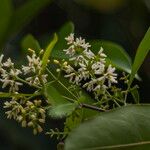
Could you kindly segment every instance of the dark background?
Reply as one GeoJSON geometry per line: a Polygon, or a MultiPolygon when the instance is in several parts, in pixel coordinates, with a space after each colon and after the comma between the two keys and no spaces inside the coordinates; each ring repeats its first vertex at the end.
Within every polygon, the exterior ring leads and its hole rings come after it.
{"type": "MultiPolygon", "coordinates": [[[[75,26],[75,34],[81,36],[89,40],[92,39],[103,39],[112,41],[117,43],[123,46],[126,50],[133,60],[138,46],[148,28],[150,24],[150,0],[75,0],[56,0],[48,6],[47,6],[20,32],[16,35],[11,37],[3,47],[3,51],[7,56],[11,56],[15,57],[19,60],[20,50],[20,41],[26,34],[30,33],[34,35],[39,41],[44,48],[46,40],[64,24],[68,21],[72,21],[75,26]]],[[[55,139],[51,139],[47,136],[44,135],[44,133],[37,136],[33,136],[31,129],[24,129],[19,126],[16,122],[11,120],[7,120],[3,108],[0,111],[0,150],[55,150],[57,141],[55,139]]],[[[142,82],[136,82],[140,87],[141,103],[149,103],[150,97],[150,67],[150,63],[149,54],[146,59],[139,71],[139,74],[143,80],[142,82]]],[[[61,126],[58,120],[54,120],[48,122],[45,127],[47,131],[51,127],[61,126]]],[[[14,0],[14,4],[16,8],[23,4],[27,0],[14,0]]]]}

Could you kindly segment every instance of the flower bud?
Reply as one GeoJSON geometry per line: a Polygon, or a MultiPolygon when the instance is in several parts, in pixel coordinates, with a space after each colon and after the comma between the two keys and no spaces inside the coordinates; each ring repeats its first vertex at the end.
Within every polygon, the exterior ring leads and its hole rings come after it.
{"type": "Polygon", "coordinates": [[[32,127],[34,125],[32,121],[31,120],[28,124],[29,127],[32,127]]]}
{"type": "Polygon", "coordinates": [[[21,127],[26,127],[27,123],[26,120],[23,120],[21,125],[23,126],[21,127]]]}
{"type": "Polygon", "coordinates": [[[33,129],[33,134],[36,135],[37,133],[37,129],[33,129]]]}
{"type": "Polygon", "coordinates": [[[56,64],[58,64],[61,63],[57,60],[55,58],[53,62],[56,64]]]}
{"type": "Polygon", "coordinates": [[[40,134],[43,130],[39,124],[37,128],[37,129],[40,134]]]}

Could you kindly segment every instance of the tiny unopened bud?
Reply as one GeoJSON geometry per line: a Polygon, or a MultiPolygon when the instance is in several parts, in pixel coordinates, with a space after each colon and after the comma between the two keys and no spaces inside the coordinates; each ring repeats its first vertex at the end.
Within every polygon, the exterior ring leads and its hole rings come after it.
{"type": "Polygon", "coordinates": [[[40,124],[41,123],[45,123],[45,119],[39,119],[40,124]]]}
{"type": "Polygon", "coordinates": [[[25,114],[26,112],[26,110],[22,108],[21,110],[22,114],[25,114]]]}
{"type": "Polygon", "coordinates": [[[37,133],[37,129],[33,129],[33,134],[36,135],[37,133]]]}
{"type": "Polygon", "coordinates": [[[55,64],[59,64],[60,62],[58,60],[54,59],[54,62],[55,64]]]}
{"type": "Polygon", "coordinates": [[[60,72],[61,70],[60,69],[56,69],[56,72],[60,72]]]}
{"type": "Polygon", "coordinates": [[[28,124],[29,127],[32,127],[34,125],[32,121],[31,120],[28,124]]]}
{"type": "Polygon", "coordinates": [[[45,52],[43,51],[45,50],[41,49],[39,54],[41,55],[45,52]]]}
{"type": "Polygon", "coordinates": [[[21,127],[26,127],[27,123],[26,120],[23,120],[21,125],[23,126],[21,127]]]}
{"type": "Polygon", "coordinates": [[[29,107],[32,109],[34,109],[36,107],[33,105],[29,107]]]}
{"type": "Polygon", "coordinates": [[[35,52],[33,49],[29,48],[28,47],[28,51],[32,53],[36,53],[35,52]]]}
{"type": "Polygon", "coordinates": [[[37,128],[37,129],[40,134],[43,130],[39,124],[37,128]]]}
{"type": "Polygon", "coordinates": [[[41,100],[34,100],[34,102],[36,106],[40,106],[42,102],[41,100]]]}
{"type": "Polygon", "coordinates": [[[32,120],[36,120],[36,116],[32,114],[31,116],[30,116],[32,120]]]}
{"type": "Polygon", "coordinates": [[[27,101],[26,105],[28,106],[32,106],[34,104],[32,102],[28,101],[27,101]]]}
{"type": "Polygon", "coordinates": [[[18,122],[21,122],[23,118],[21,115],[17,117],[18,122]]]}
{"type": "Polygon", "coordinates": [[[44,113],[45,115],[45,110],[41,108],[39,108],[39,111],[42,115],[44,113]]]}
{"type": "Polygon", "coordinates": [[[68,62],[66,61],[62,64],[65,66],[67,66],[68,62]]]}

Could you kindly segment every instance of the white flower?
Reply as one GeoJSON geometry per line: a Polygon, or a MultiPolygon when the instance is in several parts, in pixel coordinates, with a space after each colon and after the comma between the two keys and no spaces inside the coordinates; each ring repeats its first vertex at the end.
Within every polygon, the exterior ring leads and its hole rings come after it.
{"type": "Polygon", "coordinates": [[[98,53],[100,57],[104,57],[104,58],[108,56],[102,52],[104,51],[102,50],[105,50],[101,47],[98,53]]]}
{"type": "Polygon", "coordinates": [[[94,86],[97,82],[97,80],[95,79],[91,79],[91,81],[84,84],[83,87],[83,88],[87,88],[87,91],[93,91],[94,87],[94,86]]]}
{"type": "Polygon", "coordinates": [[[71,57],[75,55],[75,47],[76,46],[72,45],[67,49],[66,49],[62,51],[67,52],[65,53],[71,57]]]}
{"type": "Polygon", "coordinates": [[[46,83],[47,81],[48,74],[45,74],[41,76],[43,83],[46,83]]]}
{"type": "Polygon", "coordinates": [[[17,69],[13,68],[12,70],[11,68],[9,72],[3,69],[1,76],[2,78],[1,77],[0,81],[3,83],[2,88],[8,87],[6,86],[11,86],[9,88],[9,92],[15,92],[19,90],[19,86],[23,85],[23,84],[15,80],[16,77],[20,74],[21,74],[21,71],[17,69]]]}
{"type": "Polygon", "coordinates": [[[84,41],[86,40],[80,37],[75,39],[73,34],[72,34],[66,38],[65,39],[67,40],[69,47],[68,49],[64,50],[69,57],[70,57],[69,60],[66,65],[62,64],[61,64],[63,69],[66,73],[65,77],[70,79],[68,80],[74,84],[79,85],[80,85],[88,91],[93,93],[95,96],[95,98],[101,98],[99,97],[106,94],[106,90],[111,88],[111,84],[113,83],[117,83],[117,75],[115,72],[115,68],[110,65],[109,65],[107,69],[106,64],[106,59],[107,55],[102,51],[104,51],[102,47],[101,46],[99,51],[96,56],[89,48],[92,46],[84,41]],[[68,65],[69,63],[73,64],[75,67],[68,65]]]}
{"type": "Polygon", "coordinates": [[[22,65],[22,69],[25,75],[33,71],[34,73],[35,71],[35,69],[31,68],[32,67],[22,65]]]}
{"type": "Polygon", "coordinates": [[[64,71],[68,74],[69,74],[75,71],[74,68],[69,65],[65,65],[67,66],[64,66],[64,71]]]}
{"type": "Polygon", "coordinates": [[[31,65],[36,65],[36,66],[40,64],[41,66],[41,62],[39,56],[38,58],[34,52],[32,55],[32,56],[31,58],[28,54],[27,57],[29,63],[29,67],[31,65]]]}
{"type": "Polygon", "coordinates": [[[76,75],[73,83],[77,85],[80,85],[80,81],[82,80],[81,76],[79,74],[78,76],[76,75]]]}
{"type": "Polygon", "coordinates": [[[85,57],[83,55],[80,55],[73,57],[68,60],[70,61],[74,61],[74,65],[76,66],[80,63],[85,64],[83,63],[87,64],[88,62],[87,58],[86,60],[85,57]]]}
{"type": "Polygon", "coordinates": [[[63,77],[69,78],[69,82],[73,82],[75,75],[76,77],[75,73],[70,73],[72,74],[68,74],[63,77]]]}
{"type": "Polygon", "coordinates": [[[19,69],[11,69],[9,74],[11,75],[9,76],[15,77],[22,73],[19,69]]]}
{"type": "Polygon", "coordinates": [[[74,42],[74,34],[72,33],[67,37],[64,39],[66,40],[68,45],[75,43],[74,42]]]}
{"type": "Polygon", "coordinates": [[[6,111],[5,114],[7,114],[7,118],[9,119],[14,118],[12,119],[17,119],[18,115],[22,110],[23,108],[16,100],[12,99],[9,103],[8,101],[5,102],[3,107],[9,109],[7,108],[12,109],[10,111],[6,111]]]}
{"type": "Polygon", "coordinates": [[[90,59],[94,59],[95,54],[90,50],[84,50],[83,53],[86,57],[90,59]]]}
{"type": "Polygon", "coordinates": [[[102,85],[97,85],[93,90],[93,91],[97,91],[100,90],[101,86],[102,85]]]}
{"type": "Polygon", "coordinates": [[[92,46],[90,44],[85,42],[85,39],[83,39],[80,37],[81,38],[76,38],[76,42],[75,40],[74,45],[77,47],[81,47],[85,50],[86,50],[90,47],[92,46]]]}
{"type": "Polygon", "coordinates": [[[105,75],[108,80],[108,86],[111,87],[111,83],[118,83],[116,79],[117,79],[117,74],[113,72],[115,72],[115,67],[113,67],[110,65],[109,64],[107,71],[107,73],[105,75]]]}
{"type": "Polygon", "coordinates": [[[13,81],[15,80],[10,80],[10,87],[9,92],[15,92],[19,90],[19,86],[22,86],[23,84],[19,82],[13,81]]]}
{"type": "Polygon", "coordinates": [[[27,56],[28,62],[28,66],[22,66],[22,69],[25,75],[31,73],[36,73],[37,70],[38,72],[41,68],[42,62],[39,57],[38,58],[34,52],[31,57],[28,55],[27,56]]]}
{"type": "Polygon", "coordinates": [[[22,66],[22,68],[24,75],[30,74],[29,75],[25,80],[31,85],[34,84],[32,85],[36,85],[38,86],[42,84],[42,83],[46,83],[47,81],[47,76],[49,75],[45,74],[40,74],[42,67],[42,59],[41,61],[40,57],[36,56],[35,52],[33,50],[32,52],[32,56],[27,55],[28,65],[26,66],[22,66]]]}
{"type": "Polygon", "coordinates": [[[103,63],[99,62],[94,62],[96,63],[93,63],[92,67],[91,67],[94,72],[94,74],[99,75],[103,74],[103,73],[105,69],[105,65],[103,63]]]}
{"type": "Polygon", "coordinates": [[[3,65],[3,63],[2,63],[4,55],[2,53],[0,56],[0,67],[4,66],[3,65]]]}
{"type": "Polygon", "coordinates": [[[3,66],[8,67],[8,68],[14,66],[14,62],[13,64],[10,58],[9,57],[5,63],[3,63],[3,66]]]}
{"type": "Polygon", "coordinates": [[[80,78],[85,80],[89,78],[90,76],[90,74],[88,70],[87,71],[87,66],[85,64],[81,63],[79,63],[80,67],[78,70],[78,72],[80,76],[80,78]]]}

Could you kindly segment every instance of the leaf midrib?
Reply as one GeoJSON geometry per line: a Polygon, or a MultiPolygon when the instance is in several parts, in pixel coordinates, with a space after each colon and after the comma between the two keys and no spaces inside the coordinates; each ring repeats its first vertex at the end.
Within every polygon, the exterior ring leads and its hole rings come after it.
{"type": "Polygon", "coordinates": [[[81,150],[102,150],[109,149],[113,149],[116,148],[114,149],[119,148],[124,148],[128,147],[128,148],[136,146],[145,145],[146,145],[150,144],[150,141],[141,141],[141,142],[126,144],[122,144],[109,146],[97,147],[92,148],[80,149],[81,150]]]}

